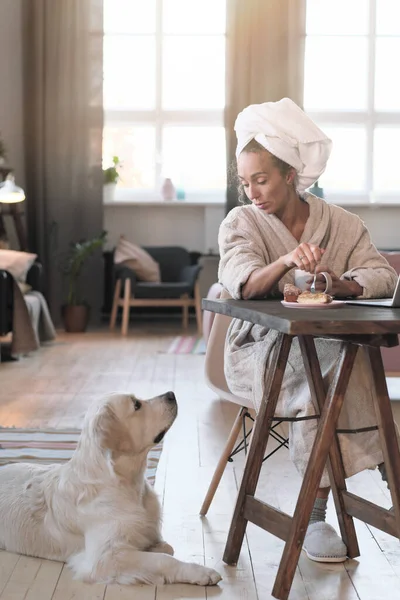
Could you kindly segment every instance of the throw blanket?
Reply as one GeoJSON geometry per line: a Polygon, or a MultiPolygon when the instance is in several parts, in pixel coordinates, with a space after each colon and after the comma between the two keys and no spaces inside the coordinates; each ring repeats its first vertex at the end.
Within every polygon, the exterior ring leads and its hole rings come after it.
{"type": "Polygon", "coordinates": [[[24,295],[24,298],[27,305],[31,320],[32,327],[34,332],[37,344],[40,345],[41,343],[55,340],[56,334],[47,303],[43,295],[39,291],[32,290],[24,295]]]}
{"type": "MultiPolygon", "coordinates": [[[[380,254],[372,243],[367,229],[357,216],[307,193],[304,199],[310,205],[310,214],[300,241],[316,244],[326,249],[321,263],[343,278],[354,279],[362,286],[364,297],[383,297],[392,296],[397,279],[396,272],[380,254]]],[[[219,235],[220,256],[219,280],[233,298],[240,299],[242,287],[254,270],[261,268],[295,249],[300,244],[276,216],[266,214],[252,205],[232,209],[221,225],[219,235]]],[[[277,337],[277,332],[233,318],[227,335],[225,353],[225,376],[232,392],[252,401],[257,411],[265,394],[265,376],[270,364],[271,356],[277,337]]],[[[376,425],[373,397],[374,391],[366,355],[363,350],[359,350],[351,377],[339,423],[339,429],[355,429],[376,425]]],[[[318,412],[312,401],[305,375],[298,341],[294,338],[277,407],[277,415],[294,418],[313,415],[318,412]]],[[[374,467],[383,461],[378,432],[373,432],[339,434],[341,448],[346,475],[350,476],[366,468],[374,467]]],[[[317,428],[317,419],[290,424],[290,448],[291,458],[301,474],[305,472],[317,428]]],[[[330,383],[339,356],[340,342],[316,339],[316,346],[325,382],[330,383]]],[[[292,269],[281,279],[270,295],[281,297],[285,283],[294,283],[292,269]]],[[[330,486],[326,469],[320,487],[330,486]]]]}
{"type": "Polygon", "coordinates": [[[56,334],[48,308],[46,301],[42,294],[36,291],[31,291],[23,295],[16,281],[14,279],[13,288],[14,299],[13,322],[13,331],[11,347],[11,355],[26,354],[39,348],[41,342],[55,340],[56,334]]]}

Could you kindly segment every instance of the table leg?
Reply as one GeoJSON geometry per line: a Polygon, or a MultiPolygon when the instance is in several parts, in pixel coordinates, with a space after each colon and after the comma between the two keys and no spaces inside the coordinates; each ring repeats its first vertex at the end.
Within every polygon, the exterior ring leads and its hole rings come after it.
{"type": "Polygon", "coordinates": [[[400,539],[400,458],[399,445],[397,433],[393,418],[392,410],[388,393],[380,348],[367,347],[367,351],[371,367],[371,372],[373,376],[376,392],[374,399],[375,408],[383,456],[387,474],[389,489],[391,494],[395,516],[396,523],[397,535],[400,539]]]}
{"type": "MultiPolygon", "coordinates": [[[[328,471],[342,538],[348,549],[348,555],[351,559],[360,555],[356,533],[353,518],[346,512],[342,495],[342,491],[346,491],[345,474],[337,435],[335,434],[330,448],[329,457],[327,464],[328,471]]],[[[312,336],[299,336],[299,342],[303,358],[304,366],[314,405],[318,406],[321,414],[323,409],[326,393],[320,366],[315,349],[315,345],[312,336]]]]}
{"type": "Polygon", "coordinates": [[[247,520],[243,514],[246,499],[248,495],[254,496],[256,489],[269,436],[270,428],[275,411],[293,337],[279,332],[273,354],[264,396],[261,403],[260,410],[255,423],[244,471],[226,544],[223,559],[227,564],[236,564],[239,556],[247,524],[247,520]]]}
{"type": "MultiPolygon", "coordinates": [[[[287,600],[302,548],[305,535],[321,478],[335,434],[336,425],[341,409],[358,348],[353,344],[344,344],[341,351],[337,367],[324,404],[320,419],[316,436],[297,502],[289,533],[284,549],[272,593],[273,596],[282,600],[287,600]]],[[[315,347],[308,350],[316,356],[315,347]]]]}

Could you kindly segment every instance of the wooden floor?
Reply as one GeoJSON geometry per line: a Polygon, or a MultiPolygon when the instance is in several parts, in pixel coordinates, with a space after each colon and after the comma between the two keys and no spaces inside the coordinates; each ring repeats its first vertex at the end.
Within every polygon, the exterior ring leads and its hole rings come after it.
{"type": "MultiPolygon", "coordinates": [[[[179,405],[178,419],[167,437],[157,476],[156,486],[164,506],[164,538],[175,547],[176,556],[182,559],[203,562],[219,570],[223,576],[221,584],[213,589],[185,585],[124,587],[120,586],[86,585],[74,581],[64,564],[0,552],[0,600],[163,600],[221,598],[229,600],[269,600],[283,545],[281,541],[250,524],[237,568],[226,566],[221,559],[243,464],[243,457],[228,465],[221,486],[206,518],[200,519],[198,512],[215,464],[226,439],[236,411],[233,405],[219,401],[203,382],[203,355],[171,355],[164,353],[173,336],[179,334],[178,330],[131,326],[129,337],[124,339],[105,330],[81,335],[60,334],[56,343],[21,361],[0,364],[0,422],[2,426],[56,427],[79,426],[91,398],[110,391],[130,391],[146,397],[169,390],[175,391],[179,405]]],[[[398,540],[357,522],[361,557],[341,565],[312,563],[302,554],[290,596],[291,600],[400,600],[400,545],[398,540]]],[[[280,450],[264,465],[257,495],[284,511],[292,512],[301,481],[289,460],[287,450],[280,450]]],[[[350,489],[386,507],[390,506],[389,495],[377,472],[367,471],[349,480],[350,489]]],[[[331,503],[328,520],[336,525],[331,503]]]]}

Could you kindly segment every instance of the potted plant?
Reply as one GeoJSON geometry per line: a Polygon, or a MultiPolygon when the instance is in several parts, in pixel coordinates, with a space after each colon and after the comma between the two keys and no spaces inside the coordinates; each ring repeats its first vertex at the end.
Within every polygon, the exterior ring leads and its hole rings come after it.
{"type": "Polygon", "coordinates": [[[78,295],[78,285],[80,276],[83,268],[88,258],[94,253],[96,249],[104,245],[107,233],[104,230],[99,236],[89,240],[72,243],[64,268],[64,273],[67,277],[68,287],[67,302],[62,308],[62,314],[65,330],[68,332],[81,332],[85,331],[88,324],[90,313],[90,306],[78,295]]]}
{"type": "Polygon", "coordinates": [[[118,156],[113,156],[112,161],[113,165],[107,168],[108,169],[103,169],[103,200],[105,203],[113,201],[115,196],[115,191],[118,181],[120,177],[118,169],[122,166],[118,156]]]}

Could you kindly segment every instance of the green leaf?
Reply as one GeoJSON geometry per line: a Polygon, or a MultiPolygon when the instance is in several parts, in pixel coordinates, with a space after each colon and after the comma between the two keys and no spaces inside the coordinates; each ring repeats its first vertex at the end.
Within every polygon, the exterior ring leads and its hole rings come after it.
{"type": "Polygon", "coordinates": [[[113,156],[112,158],[113,166],[107,168],[103,170],[104,184],[117,183],[120,177],[118,170],[122,165],[120,161],[118,156],[113,156]]]}
{"type": "Polygon", "coordinates": [[[78,293],[77,289],[80,275],[85,264],[89,257],[100,247],[102,247],[106,240],[107,232],[103,231],[99,236],[90,240],[76,242],[71,244],[70,251],[66,258],[63,271],[67,278],[68,287],[67,300],[67,304],[81,304],[78,297],[78,293]]]}

